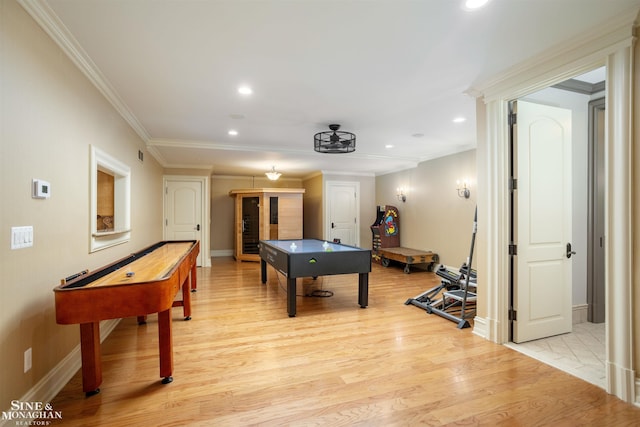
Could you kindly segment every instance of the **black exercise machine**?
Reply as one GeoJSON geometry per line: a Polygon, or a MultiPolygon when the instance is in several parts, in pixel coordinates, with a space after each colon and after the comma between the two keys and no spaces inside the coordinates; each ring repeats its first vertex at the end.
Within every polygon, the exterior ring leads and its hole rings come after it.
{"type": "Polygon", "coordinates": [[[475,290],[477,281],[477,271],[471,268],[473,257],[477,227],[477,208],[476,206],[473,225],[470,253],[468,263],[463,263],[457,273],[441,265],[435,273],[443,279],[439,285],[416,296],[407,300],[404,305],[414,305],[425,310],[429,314],[434,313],[456,323],[459,330],[470,326],[467,319],[472,318],[476,312],[475,305],[477,298],[476,292],[471,292],[470,287],[475,290]]]}

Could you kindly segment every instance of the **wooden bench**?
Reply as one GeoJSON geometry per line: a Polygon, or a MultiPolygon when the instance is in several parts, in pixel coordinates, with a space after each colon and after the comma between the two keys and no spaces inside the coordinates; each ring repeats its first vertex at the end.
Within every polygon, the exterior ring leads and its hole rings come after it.
{"type": "Polygon", "coordinates": [[[404,273],[409,274],[410,272],[410,265],[417,264],[428,264],[427,269],[429,271],[433,271],[433,266],[440,260],[437,254],[430,251],[424,251],[401,247],[393,247],[389,248],[378,248],[378,254],[381,258],[381,263],[383,267],[388,267],[391,260],[405,264],[404,273]]]}

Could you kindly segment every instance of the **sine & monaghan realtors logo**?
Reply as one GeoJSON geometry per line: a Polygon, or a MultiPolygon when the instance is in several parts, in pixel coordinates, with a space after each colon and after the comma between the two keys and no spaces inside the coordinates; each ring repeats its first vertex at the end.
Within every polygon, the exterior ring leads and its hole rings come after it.
{"type": "Polygon", "coordinates": [[[12,400],[9,411],[3,411],[1,421],[13,421],[14,424],[7,423],[6,425],[27,426],[50,426],[53,420],[62,420],[62,412],[53,410],[53,406],[48,402],[32,402],[16,400],[12,400]]]}

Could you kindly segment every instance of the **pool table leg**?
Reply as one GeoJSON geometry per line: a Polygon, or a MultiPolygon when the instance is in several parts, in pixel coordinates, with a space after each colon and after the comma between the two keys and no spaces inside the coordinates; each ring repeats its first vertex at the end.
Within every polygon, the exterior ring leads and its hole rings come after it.
{"type": "Polygon", "coordinates": [[[296,278],[287,278],[287,308],[289,317],[295,317],[296,313],[296,278]]]}
{"type": "Polygon", "coordinates": [[[261,280],[263,284],[266,284],[267,280],[267,276],[266,261],[262,259],[261,259],[260,263],[261,267],[261,280]]]}

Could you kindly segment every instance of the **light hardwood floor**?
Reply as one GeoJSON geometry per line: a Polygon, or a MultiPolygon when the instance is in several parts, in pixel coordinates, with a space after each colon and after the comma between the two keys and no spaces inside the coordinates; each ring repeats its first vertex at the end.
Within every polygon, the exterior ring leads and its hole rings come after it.
{"type": "Polygon", "coordinates": [[[363,426],[466,425],[543,426],[639,426],[640,408],[627,404],[595,386],[510,349],[473,335],[470,329],[459,330],[454,323],[403,302],[440,282],[435,274],[417,271],[405,275],[400,267],[383,268],[375,263],[370,278],[369,308],[361,309],[357,303],[357,275],[331,276],[298,281],[298,316],[289,319],[286,312],[285,282],[270,266],[267,286],[261,285],[259,263],[238,263],[229,258],[214,258],[211,268],[198,268],[198,291],[192,295],[193,320],[182,321],[182,309],[174,308],[173,337],[175,363],[173,384],[160,384],[157,351],[157,316],[150,316],[148,323],[139,327],[134,319],[124,319],[102,345],[104,379],[100,394],[85,399],[79,372],[52,401],[53,409],[62,413],[64,426],[363,426]],[[315,288],[333,291],[333,296],[324,298],[301,296],[315,288]]]}

